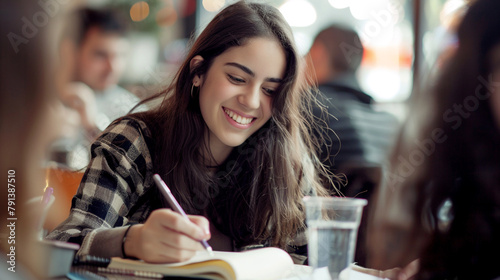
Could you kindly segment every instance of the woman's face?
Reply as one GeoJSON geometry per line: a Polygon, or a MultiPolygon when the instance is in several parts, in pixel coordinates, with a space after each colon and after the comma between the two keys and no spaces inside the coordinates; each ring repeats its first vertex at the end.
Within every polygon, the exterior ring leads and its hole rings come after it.
{"type": "MultiPolygon", "coordinates": [[[[286,60],[284,51],[277,41],[267,38],[253,38],[242,46],[230,48],[214,59],[213,63],[205,75],[194,77],[193,82],[195,86],[200,86],[199,102],[202,115],[209,129],[210,149],[216,160],[221,153],[228,155],[232,148],[240,145],[251,135],[264,125],[271,118],[272,104],[272,97],[283,78],[286,66],[286,60]]],[[[202,56],[197,56],[192,60],[191,65],[203,60],[202,56]]]]}

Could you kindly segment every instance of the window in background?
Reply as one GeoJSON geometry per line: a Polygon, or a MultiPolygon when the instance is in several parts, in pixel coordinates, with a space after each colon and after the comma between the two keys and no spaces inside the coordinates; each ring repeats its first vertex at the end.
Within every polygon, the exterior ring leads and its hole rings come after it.
{"type": "MultiPolygon", "coordinates": [[[[423,7],[424,15],[422,18],[422,56],[420,65],[423,71],[436,70],[440,68],[444,60],[451,54],[458,43],[456,36],[458,25],[467,8],[467,1],[463,0],[441,0],[437,1],[423,1],[423,7]]],[[[424,77],[426,73],[422,73],[424,77]]]]}

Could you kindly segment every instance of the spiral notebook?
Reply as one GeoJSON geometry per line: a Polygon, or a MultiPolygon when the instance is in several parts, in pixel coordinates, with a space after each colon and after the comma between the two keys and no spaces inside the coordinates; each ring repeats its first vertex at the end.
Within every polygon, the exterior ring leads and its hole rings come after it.
{"type": "Polygon", "coordinates": [[[241,280],[258,279],[267,280],[281,279],[287,275],[295,268],[292,259],[288,253],[278,248],[268,247],[239,252],[227,252],[215,251],[213,256],[201,251],[194,257],[188,261],[184,262],[168,264],[152,264],[139,260],[135,260],[119,258],[112,258],[107,261],[100,262],[98,272],[103,273],[143,276],[158,278],[166,276],[186,277],[219,280],[241,280]]]}

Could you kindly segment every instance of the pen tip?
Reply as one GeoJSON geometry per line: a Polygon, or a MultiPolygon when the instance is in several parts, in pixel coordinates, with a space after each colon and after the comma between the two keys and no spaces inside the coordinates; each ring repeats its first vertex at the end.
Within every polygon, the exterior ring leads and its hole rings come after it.
{"type": "Polygon", "coordinates": [[[214,255],[212,247],[208,246],[210,247],[207,247],[206,249],[208,252],[210,256],[214,256],[214,255]]]}

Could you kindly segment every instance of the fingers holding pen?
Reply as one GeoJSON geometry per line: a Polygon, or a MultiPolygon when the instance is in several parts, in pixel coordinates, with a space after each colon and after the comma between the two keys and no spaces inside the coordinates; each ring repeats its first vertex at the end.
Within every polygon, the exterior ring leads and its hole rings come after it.
{"type": "Polygon", "coordinates": [[[200,240],[209,240],[211,237],[209,220],[202,216],[190,215],[188,215],[189,220],[200,228],[201,228],[204,234],[204,237],[200,240]]]}
{"type": "Polygon", "coordinates": [[[182,215],[173,211],[169,209],[162,209],[154,211],[151,215],[153,219],[157,219],[160,225],[166,228],[183,234],[197,241],[206,240],[210,238],[209,225],[209,221],[205,217],[192,215],[188,215],[189,220],[185,219],[182,215]]]}
{"type": "Polygon", "coordinates": [[[131,228],[128,239],[133,239],[134,244],[126,244],[125,249],[130,248],[130,253],[126,251],[127,255],[134,256],[149,262],[175,262],[188,260],[199,250],[204,250],[199,241],[211,238],[207,229],[209,224],[206,218],[199,216],[189,216],[190,220],[185,219],[183,216],[168,209],[159,209],[152,212],[150,216],[144,224],[133,226],[137,229],[131,228]]]}

